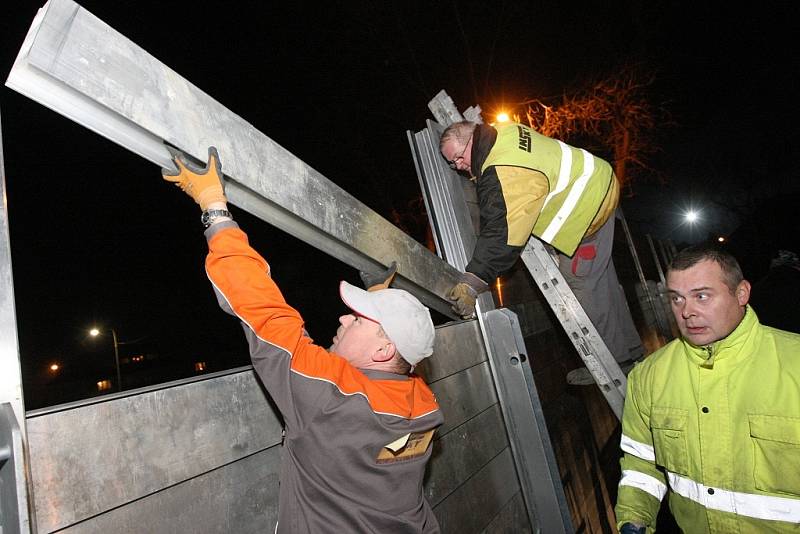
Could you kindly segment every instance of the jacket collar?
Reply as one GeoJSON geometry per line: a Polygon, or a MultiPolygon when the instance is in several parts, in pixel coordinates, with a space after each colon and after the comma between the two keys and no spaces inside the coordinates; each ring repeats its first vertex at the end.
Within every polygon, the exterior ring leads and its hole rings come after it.
{"type": "Polygon", "coordinates": [[[685,339],[681,340],[687,355],[691,361],[702,367],[712,368],[721,361],[726,365],[735,364],[748,357],[752,356],[752,351],[746,349],[752,346],[752,341],[759,327],[760,323],[754,310],[748,305],[746,308],[744,317],[734,330],[724,338],[708,345],[702,346],[693,345],[685,339]]]}
{"type": "Polygon", "coordinates": [[[482,174],[481,170],[485,161],[494,145],[498,134],[496,129],[491,126],[484,124],[478,124],[474,129],[471,154],[471,169],[472,175],[480,179],[482,174]]]}

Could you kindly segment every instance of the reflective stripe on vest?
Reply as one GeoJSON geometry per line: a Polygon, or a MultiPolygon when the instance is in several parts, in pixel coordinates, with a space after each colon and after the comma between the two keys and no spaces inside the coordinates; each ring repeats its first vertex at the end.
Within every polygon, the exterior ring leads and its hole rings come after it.
{"type": "MultiPolygon", "coordinates": [[[[594,157],[588,152],[582,149],[578,149],[581,153],[583,157],[583,173],[577,178],[563,203],[550,223],[542,233],[541,238],[548,243],[552,241],[563,225],[572,214],[585,190],[594,171],[594,157]]],[[[559,141],[562,151],[562,155],[565,148],[568,152],[571,148],[559,141]]],[[[559,173],[559,181],[557,187],[561,186],[561,173],[559,173]]],[[[566,157],[572,156],[562,156],[562,160],[566,157]]],[[[554,192],[547,196],[555,194],[554,192]]]]}
{"type": "Polygon", "coordinates": [[[670,487],[674,492],[709,509],[727,512],[758,519],[782,521],[794,523],[800,523],[800,499],[796,499],[729,491],[713,487],[709,487],[684,477],[667,472],[670,487]]]}
{"type": "Polygon", "coordinates": [[[569,185],[572,168],[572,160],[571,147],[562,141],[556,140],[561,150],[561,163],[559,168],[559,172],[556,185],[545,198],[542,208],[542,211],[554,196],[562,192],[569,185]]]}
{"type": "Polygon", "coordinates": [[[659,480],[647,474],[631,470],[623,470],[621,479],[618,486],[628,486],[636,488],[646,492],[650,494],[660,501],[662,500],[667,491],[667,486],[659,480]]]}
{"type": "Polygon", "coordinates": [[[655,456],[654,447],[634,440],[623,434],[621,440],[620,447],[623,451],[645,460],[655,462],[655,456]]]}

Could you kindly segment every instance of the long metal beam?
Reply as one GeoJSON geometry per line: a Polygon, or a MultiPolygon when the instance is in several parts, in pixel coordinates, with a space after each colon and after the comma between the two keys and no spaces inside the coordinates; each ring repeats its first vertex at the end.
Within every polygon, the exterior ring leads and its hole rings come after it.
{"type": "Polygon", "coordinates": [[[71,0],[50,0],[38,13],[7,80],[6,85],[164,168],[172,164],[164,141],[204,162],[209,145],[217,146],[222,156],[227,195],[232,203],[358,269],[369,270],[398,261],[397,286],[411,291],[430,307],[454,318],[448,302],[441,297],[457,280],[459,273],[410,237],[234,113],[71,0]]]}

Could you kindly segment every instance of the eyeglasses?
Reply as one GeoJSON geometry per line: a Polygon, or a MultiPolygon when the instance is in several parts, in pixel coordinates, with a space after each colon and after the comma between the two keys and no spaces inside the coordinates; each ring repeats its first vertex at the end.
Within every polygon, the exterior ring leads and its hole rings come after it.
{"type": "Polygon", "coordinates": [[[470,142],[472,138],[473,134],[471,134],[466,143],[461,153],[452,160],[446,160],[448,166],[452,169],[457,169],[457,162],[464,159],[464,155],[470,142]]]}

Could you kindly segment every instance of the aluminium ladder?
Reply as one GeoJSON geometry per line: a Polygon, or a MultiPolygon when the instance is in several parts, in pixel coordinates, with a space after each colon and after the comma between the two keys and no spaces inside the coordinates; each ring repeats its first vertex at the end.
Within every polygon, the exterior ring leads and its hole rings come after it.
{"type": "Polygon", "coordinates": [[[526,245],[521,257],[526,267],[562,326],[617,418],[621,420],[627,381],[623,372],[565,280],[553,258],[539,239],[532,236],[526,245]]]}

